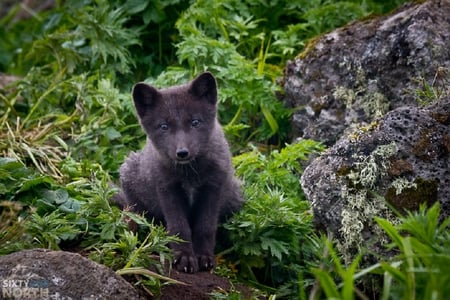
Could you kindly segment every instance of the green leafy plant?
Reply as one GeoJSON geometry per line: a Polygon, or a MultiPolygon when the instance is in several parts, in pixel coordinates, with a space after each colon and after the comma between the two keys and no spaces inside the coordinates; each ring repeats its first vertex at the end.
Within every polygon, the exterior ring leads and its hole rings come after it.
{"type": "Polygon", "coordinates": [[[425,78],[421,78],[417,80],[420,85],[421,83],[421,88],[416,90],[416,95],[418,103],[423,106],[430,104],[434,101],[438,101],[444,97],[450,95],[450,72],[448,68],[442,67],[438,67],[434,76],[430,84],[425,78]]]}
{"type": "Polygon", "coordinates": [[[317,282],[311,296],[315,299],[320,298],[322,291],[327,298],[340,299],[353,299],[357,296],[363,299],[371,299],[357,287],[369,276],[379,278],[373,282],[378,284],[371,289],[378,299],[444,299],[449,292],[450,275],[449,271],[450,253],[450,236],[449,232],[450,218],[442,220],[438,203],[427,209],[424,205],[416,212],[410,212],[405,216],[401,216],[399,225],[394,225],[386,219],[374,218],[385,233],[391,238],[392,242],[387,248],[387,254],[380,257],[379,262],[360,270],[358,265],[364,253],[357,256],[348,266],[341,263],[341,259],[329,240],[325,241],[332,264],[313,269],[317,282]]]}
{"type": "MultiPolygon", "coordinates": [[[[287,120],[290,113],[275,99],[275,92],[280,91],[275,82],[275,77],[281,73],[281,69],[269,74],[265,66],[269,48],[264,34],[256,34],[255,30],[259,22],[242,10],[236,11],[230,3],[214,1],[199,1],[194,4],[182,15],[177,24],[181,40],[177,45],[177,55],[181,64],[187,63],[191,74],[195,74],[207,68],[213,72],[219,81],[221,102],[227,104],[228,110],[221,110],[222,119],[229,125],[225,129],[240,129],[240,138],[249,139],[266,140],[275,135],[280,135],[281,140],[285,138],[284,134],[287,130],[287,120]],[[240,123],[247,125],[243,128],[240,123]]],[[[238,7],[245,7],[241,3],[238,7]]]]}
{"type": "MultiPolygon", "coordinates": [[[[9,201],[2,201],[0,207],[0,226],[2,230],[0,236],[0,254],[6,254],[19,249],[38,247],[57,250],[80,244],[92,259],[117,270],[119,274],[143,276],[142,284],[154,294],[158,294],[163,284],[177,282],[164,276],[166,263],[171,261],[171,252],[166,244],[180,240],[168,235],[164,228],[150,223],[143,217],[127,212],[123,212],[110,204],[109,199],[116,190],[109,187],[110,178],[99,165],[90,164],[90,173],[72,182],[65,187],[60,186],[51,178],[37,174],[16,160],[7,158],[0,158],[0,197],[9,201]],[[128,229],[129,219],[141,227],[139,233],[134,233],[128,229]],[[5,187],[16,186],[16,192],[12,193],[5,187]],[[154,271],[147,270],[152,267],[154,271]]],[[[83,170],[81,165],[71,161],[72,174],[79,176],[83,170]]]]}
{"type": "Polygon", "coordinates": [[[24,248],[28,245],[24,242],[22,237],[25,230],[24,225],[24,219],[19,219],[19,215],[22,210],[22,206],[20,203],[9,201],[0,201],[0,255],[7,254],[24,248]]]}
{"type": "Polygon", "coordinates": [[[418,212],[409,212],[407,216],[402,218],[401,222],[398,226],[394,226],[385,220],[377,218],[377,222],[393,241],[389,248],[397,250],[398,254],[388,261],[380,263],[384,276],[384,283],[382,299],[387,299],[391,297],[398,297],[412,299],[444,299],[450,292],[450,235],[449,231],[450,225],[450,217],[440,222],[440,211],[439,204],[437,203],[428,209],[423,205],[418,212]]]}
{"type": "Polygon", "coordinates": [[[224,224],[232,246],[222,252],[239,270],[240,277],[246,279],[257,287],[278,295],[289,295],[298,293],[298,277],[300,273],[308,273],[309,266],[308,262],[317,250],[318,241],[313,232],[311,223],[312,217],[309,211],[309,207],[302,194],[299,184],[298,177],[303,171],[299,160],[306,160],[308,155],[323,150],[319,143],[308,140],[304,140],[292,145],[288,145],[280,151],[273,151],[268,157],[255,149],[234,158],[237,173],[244,181],[246,203],[241,211],[234,216],[231,222],[224,224]]]}
{"type": "Polygon", "coordinates": [[[122,8],[110,6],[108,1],[101,0],[83,1],[67,1],[64,6],[49,15],[40,16],[33,19],[32,25],[38,29],[32,42],[26,42],[19,47],[23,47],[17,56],[14,64],[15,70],[24,73],[29,66],[53,65],[54,71],[64,70],[70,73],[80,73],[89,68],[100,69],[106,74],[112,74],[118,71],[122,73],[129,72],[132,64],[129,48],[134,45],[139,43],[138,36],[140,31],[136,28],[128,28],[124,26],[129,18],[122,8]]]}
{"type": "Polygon", "coordinates": [[[55,211],[42,217],[38,214],[31,214],[25,225],[27,233],[29,233],[33,238],[33,242],[37,247],[58,250],[60,249],[59,244],[63,241],[71,239],[74,239],[80,230],[60,213],[55,211]]]}
{"type": "MultiPolygon", "coordinates": [[[[19,79],[8,87],[0,97],[0,110],[3,114],[0,120],[0,151],[26,164],[29,159],[41,173],[47,174],[63,182],[60,164],[71,152],[75,159],[81,159],[88,155],[96,154],[105,167],[117,170],[119,162],[112,157],[119,155],[124,156],[129,150],[123,146],[128,142],[137,143],[132,137],[141,134],[135,120],[129,94],[123,95],[112,83],[117,67],[124,72],[133,65],[128,48],[136,44],[139,31],[125,28],[125,23],[128,19],[120,9],[114,9],[103,1],[88,1],[87,9],[75,1],[68,1],[63,10],[58,10],[46,18],[33,19],[42,29],[31,42],[27,41],[22,46],[29,55],[16,57],[17,65],[22,66],[18,73],[26,73],[25,77],[19,79]],[[125,121],[136,126],[123,126],[125,121]],[[123,142],[116,142],[124,136],[123,142]],[[120,43],[113,47],[111,43],[120,43]]],[[[10,26],[20,26],[14,23],[10,26]]]]}
{"type": "Polygon", "coordinates": [[[237,1],[233,0],[221,1],[202,1],[195,1],[189,8],[182,13],[176,24],[179,34],[176,54],[181,67],[168,70],[152,81],[161,86],[165,86],[180,82],[174,82],[173,78],[185,79],[206,69],[213,71],[219,82],[220,90],[219,97],[224,108],[220,112],[221,118],[226,125],[225,129],[235,144],[245,145],[250,141],[255,141],[281,145],[287,140],[289,129],[289,119],[291,112],[278,101],[276,95],[281,93],[277,80],[282,74],[282,68],[287,59],[300,52],[308,39],[342,25],[350,20],[369,15],[370,13],[388,10],[391,6],[370,2],[362,5],[360,1],[303,1],[299,2],[285,1],[268,2],[255,0],[237,1]],[[234,139],[237,134],[239,139],[234,139]]]}
{"type": "Polygon", "coordinates": [[[355,296],[365,299],[365,295],[358,288],[355,283],[360,274],[357,273],[360,261],[362,257],[361,253],[353,260],[349,266],[346,266],[341,260],[331,241],[327,238],[323,240],[326,247],[325,254],[321,259],[328,259],[332,262],[327,262],[332,266],[325,266],[323,263],[322,266],[313,268],[312,271],[317,280],[310,294],[310,299],[320,299],[322,290],[327,299],[355,299],[355,296]]]}
{"type": "Polygon", "coordinates": [[[122,222],[133,222],[140,227],[139,232],[133,232],[123,228],[110,242],[102,243],[97,243],[86,249],[94,249],[90,253],[90,258],[111,268],[119,275],[136,276],[140,279],[138,283],[152,296],[160,296],[162,286],[170,283],[184,284],[182,283],[163,275],[167,273],[167,266],[170,266],[172,261],[172,253],[168,246],[169,242],[180,242],[181,240],[174,236],[169,236],[165,229],[161,226],[150,223],[142,216],[137,215],[133,213],[124,212],[122,222]],[[146,237],[143,239],[138,237],[140,235],[146,237]]]}

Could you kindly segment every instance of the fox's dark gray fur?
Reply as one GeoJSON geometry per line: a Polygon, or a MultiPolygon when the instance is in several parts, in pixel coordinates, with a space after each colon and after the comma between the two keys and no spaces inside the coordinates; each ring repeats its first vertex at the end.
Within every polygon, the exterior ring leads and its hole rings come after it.
{"type": "Polygon", "coordinates": [[[228,144],[216,117],[217,107],[217,90],[216,81],[211,73],[205,72],[188,84],[159,90],[143,83],[136,84],[133,90],[133,99],[140,122],[148,137],[146,146],[141,152],[131,153],[120,169],[122,191],[114,198],[122,206],[130,206],[134,211],[147,212],[147,217],[163,222],[170,234],[176,234],[187,242],[170,245],[175,253],[175,265],[178,270],[188,272],[212,269],[215,265],[214,251],[216,230],[218,222],[240,208],[242,199],[239,182],[234,176],[228,144]]]}

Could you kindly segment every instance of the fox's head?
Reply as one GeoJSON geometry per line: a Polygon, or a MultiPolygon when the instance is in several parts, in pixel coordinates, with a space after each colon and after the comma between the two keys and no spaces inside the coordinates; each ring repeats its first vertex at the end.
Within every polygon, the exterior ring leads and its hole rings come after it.
{"type": "Polygon", "coordinates": [[[206,71],[187,84],[159,90],[144,83],[137,83],[133,89],[133,99],[140,122],[145,132],[157,150],[161,155],[181,164],[189,163],[202,155],[202,151],[206,151],[208,143],[216,125],[217,97],[217,85],[214,76],[206,71]]]}

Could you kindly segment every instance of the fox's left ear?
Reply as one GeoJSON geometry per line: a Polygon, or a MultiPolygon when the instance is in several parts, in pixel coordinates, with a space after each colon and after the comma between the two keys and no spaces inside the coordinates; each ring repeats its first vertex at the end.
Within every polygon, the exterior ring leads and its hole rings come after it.
{"type": "Polygon", "coordinates": [[[144,83],[137,83],[133,88],[132,95],[136,110],[138,115],[140,119],[144,118],[145,114],[152,109],[157,101],[160,101],[161,95],[157,89],[144,83]]]}
{"type": "Polygon", "coordinates": [[[189,90],[191,94],[199,98],[207,100],[210,104],[217,104],[217,84],[215,79],[213,75],[209,72],[204,72],[197,77],[191,82],[189,90]]]}

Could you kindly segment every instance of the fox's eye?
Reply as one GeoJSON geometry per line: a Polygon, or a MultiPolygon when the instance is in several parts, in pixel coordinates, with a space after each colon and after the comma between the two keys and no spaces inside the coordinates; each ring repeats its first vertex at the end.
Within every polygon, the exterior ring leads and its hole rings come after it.
{"type": "Polygon", "coordinates": [[[199,119],[193,119],[191,122],[191,126],[194,127],[198,127],[200,124],[201,123],[199,119]]]}
{"type": "Polygon", "coordinates": [[[169,129],[169,127],[167,123],[162,123],[160,124],[159,125],[159,129],[165,131],[169,129]]]}

